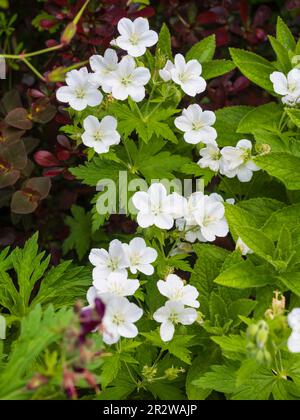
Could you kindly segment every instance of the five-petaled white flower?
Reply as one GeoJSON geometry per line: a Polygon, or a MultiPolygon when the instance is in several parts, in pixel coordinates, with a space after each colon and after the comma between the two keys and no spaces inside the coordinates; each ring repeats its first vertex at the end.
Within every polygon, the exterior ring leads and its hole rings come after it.
{"type": "Polygon", "coordinates": [[[104,56],[98,55],[93,55],[90,59],[90,65],[94,73],[91,76],[91,80],[95,82],[96,84],[100,85],[105,93],[111,93],[112,89],[111,85],[107,83],[107,77],[111,74],[118,69],[118,58],[117,54],[115,50],[109,48],[105,51],[104,56]]]}
{"type": "Polygon", "coordinates": [[[106,84],[112,87],[112,95],[115,99],[122,100],[126,100],[130,96],[134,102],[138,102],[142,101],[145,97],[145,86],[149,81],[151,77],[150,71],[146,68],[142,67],[137,67],[134,59],[129,56],[125,56],[121,61],[118,66],[117,70],[113,72],[106,77],[106,84]]]}
{"type": "Polygon", "coordinates": [[[168,230],[172,228],[174,224],[174,219],[178,218],[183,211],[184,198],[175,193],[168,195],[166,189],[163,184],[157,183],[153,183],[146,193],[141,191],[134,194],[132,201],[138,211],[137,220],[138,224],[143,228],[147,228],[154,225],[161,229],[166,229],[168,230]]]}
{"type": "Polygon", "coordinates": [[[186,109],[184,109],[181,116],[175,119],[175,124],[178,129],[185,133],[184,138],[187,143],[194,144],[203,143],[208,145],[209,144],[216,146],[216,142],[217,134],[216,130],[212,126],[216,121],[216,117],[213,111],[203,111],[201,107],[197,104],[193,104],[186,109]]]}
{"type": "Polygon", "coordinates": [[[292,329],[292,333],[289,338],[288,341],[288,348],[290,352],[295,353],[300,353],[300,308],[294,308],[290,313],[288,316],[288,323],[291,329],[292,329]]]}
{"type": "Polygon", "coordinates": [[[273,72],[270,76],[270,80],[271,80],[273,84],[273,88],[276,93],[283,96],[282,101],[285,104],[290,105],[294,105],[300,102],[300,69],[294,68],[289,72],[287,76],[283,73],[277,71],[273,72]]]}
{"type": "Polygon", "coordinates": [[[130,303],[125,297],[111,297],[111,295],[103,295],[103,299],[106,306],[105,314],[102,323],[104,332],[103,335],[103,339],[106,344],[113,344],[119,341],[120,337],[133,338],[138,335],[138,330],[134,323],[138,321],[143,316],[143,310],[133,303],[130,303]]]}
{"type": "Polygon", "coordinates": [[[244,243],[240,237],[237,239],[236,246],[236,250],[240,251],[240,253],[244,256],[248,255],[249,254],[253,254],[253,251],[244,243]]]}
{"type": "Polygon", "coordinates": [[[171,274],[167,276],[166,281],[160,280],[158,281],[157,286],[161,294],[167,298],[172,301],[176,301],[188,306],[195,308],[199,308],[200,304],[197,300],[199,294],[197,290],[194,286],[189,285],[185,285],[182,279],[176,275],[171,274]]]}
{"type": "Polygon", "coordinates": [[[201,149],[200,152],[201,159],[198,161],[198,165],[202,168],[208,168],[212,171],[216,173],[219,172],[220,168],[220,163],[221,155],[220,150],[217,145],[210,144],[206,147],[201,149]]]}
{"type": "Polygon", "coordinates": [[[100,82],[98,85],[92,80],[91,76],[88,72],[87,68],[82,68],[79,70],[73,70],[67,73],[66,80],[67,86],[63,86],[58,89],[56,93],[57,99],[61,102],[69,104],[71,108],[77,111],[82,111],[89,106],[94,107],[100,105],[103,99],[103,95],[98,89],[100,82]]]}
{"type": "Polygon", "coordinates": [[[186,61],[183,55],[177,54],[175,57],[174,64],[168,61],[165,67],[160,71],[160,75],[163,80],[168,81],[172,79],[174,83],[178,84],[187,95],[194,97],[199,94],[205,91],[207,84],[203,77],[201,77],[202,71],[202,67],[198,60],[194,60],[186,61]]]}
{"type": "Polygon", "coordinates": [[[145,54],[147,47],[150,47],[154,45],[158,42],[158,34],[154,31],[149,29],[149,23],[147,19],[140,17],[132,21],[127,18],[123,18],[119,21],[118,25],[118,29],[120,36],[115,40],[113,44],[116,45],[122,49],[127,51],[128,54],[133,57],[139,57],[145,54]]]}
{"type": "Polygon", "coordinates": [[[82,140],[84,145],[92,148],[99,154],[108,153],[110,146],[119,144],[121,139],[120,135],[117,131],[117,120],[111,116],[107,116],[103,118],[101,122],[94,116],[89,116],[84,120],[83,124],[85,131],[82,136],[82,140]]]}
{"type": "Polygon", "coordinates": [[[229,231],[228,223],[225,218],[225,208],[223,202],[215,195],[208,196],[199,192],[191,196],[190,203],[188,212],[185,218],[187,223],[185,228],[186,232],[185,236],[186,240],[193,243],[197,240],[204,242],[211,242],[215,241],[217,237],[226,237],[229,231]]]}
{"type": "Polygon", "coordinates": [[[244,139],[239,141],[235,147],[227,146],[229,147],[224,147],[221,151],[222,158],[221,159],[220,170],[221,174],[222,174],[229,178],[233,178],[237,176],[240,182],[249,182],[252,178],[254,172],[260,170],[254,162],[251,154],[252,148],[252,143],[248,140],[244,139]]]}
{"type": "Polygon", "coordinates": [[[111,273],[126,274],[127,272],[126,268],[130,265],[124,251],[122,244],[119,240],[116,239],[111,242],[109,246],[109,251],[102,249],[92,249],[89,258],[90,261],[95,267],[93,271],[93,279],[106,279],[111,273]]]}
{"type": "Polygon", "coordinates": [[[93,286],[96,288],[98,294],[102,295],[103,294],[110,294],[116,296],[121,296],[125,297],[134,295],[138,289],[140,285],[139,280],[128,279],[128,275],[126,271],[126,273],[112,273],[106,278],[94,276],[93,286]]]}
{"type": "Polygon", "coordinates": [[[141,238],[135,238],[128,244],[122,244],[126,255],[129,262],[129,268],[132,274],[136,274],[138,271],[146,275],[151,275],[154,273],[154,269],[151,264],[156,260],[158,255],[156,250],[150,247],[147,247],[145,240],[141,238]]]}
{"type": "Polygon", "coordinates": [[[161,324],[160,333],[161,339],[165,342],[172,340],[175,330],[175,325],[179,324],[186,325],[190,325],[194,323],[197,319],[198,315],[196,310],[192,308],[185,308],[183,303],[176,301],[167,301],[164,307],[159,308],[153,315],[154,320],[161,324]]]}

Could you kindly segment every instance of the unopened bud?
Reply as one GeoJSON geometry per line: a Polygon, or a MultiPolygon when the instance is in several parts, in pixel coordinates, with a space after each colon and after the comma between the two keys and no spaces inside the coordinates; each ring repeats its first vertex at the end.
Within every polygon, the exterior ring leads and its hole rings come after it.
{"type": "Polygon", "coordinates": [[[56,83],[57,82],[63,82],[65,79],[65,71],[64,67],[58,67],[47,74],[47,80],[50,82],[56,83]]]}
{"type": "Polygon", "coordinates": [[[165,370],[165,375],[168,380],[176,380],[180,373],[184,373],[185,370],[182,368],[178,368],[172,367],[165,370]]]}
{"type": "Polygon", "coordinates": [[[256,340],[258,347],[262,349],[266,344],[268,339],[269,333],[269,328],[268,324],[264,321],[260,321],[258,324],[258,331],[256,336],[256,340]]]}
{"type": "Polygon", "coordinates": [[[77,30],[77,25],[73,22],[72,22],[68,24],[63,33],[61,37],[61,43],[65,45],[68,45],[72,40],[76,34],[77,30]]]}

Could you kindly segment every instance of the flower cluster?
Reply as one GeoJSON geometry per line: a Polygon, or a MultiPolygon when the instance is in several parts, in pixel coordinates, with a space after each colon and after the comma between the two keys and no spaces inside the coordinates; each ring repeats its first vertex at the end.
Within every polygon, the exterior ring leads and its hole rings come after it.
{"type": "Polygon", "coordinates": [[[176,275],[170,274],[165,281],[159,280],[157,284],[160,293],[168,299],[164,306],[158,309],[153,315],[154,320],[161,324],[160,331],[161,339],[166,342],[172,340],[175,331],[175,327],[177,324],[190,325],[196,321],[198,316],[197,311],[193,308],[199,308],[200,304],[197,300],[199,294],[196,288],[190,285],[185,285],[183,280],[176,275]]]}
{"type": "Polygon", "coordinates": [[[104,343],[113,344],[119,341],[120,337],[133,338],[138,334],[137,328],[134,324],[142,317],[144,311],[135,304],[130,302],[127,298],[134,295],[140,286],[139,280],[135,279],[129,279],[127,268],[133,274],[140,272],[146,275],[152,275],[154,271],[152,264],[157,258],[157,252],[152,248],[147,246],[144,240],[140,238],[135,238],[128,244],[123,244],[118,240],[114,240],[110,243],[108,251],[104,249],[93,249],[90,254],[90,262],[94,265],[93,276],[93,285],[89,290],[87,294],[87,301],[92,308],[99,297],[105,304],[106,308],[102,323],[104,343]]]}
{"type": "Polygon", "coordinates": [[[282,102],[287,105],[292,106],[296,105],[296,104],[300,103],[300,69],[294,68],[289,72],[287,76],[283,73],[276,71],[270,75],[270,79],[273,84],[273,88],[276,93],[282,97],[282,102]]]}
{"type": "Polygon", "coordinates": [[[209,144],[207,147],[200,150],[201,158],[198,163],[201,168],[208,168],[217,173],[217,172],[229,178],[237,177],[240,182],[247,182],[251,181],[254,172],[261,170],[254,162],[252,154],[252,148],[253,146],[251,141],[244,139],[239,141],[235,147],[230,146],[224,147],[221,151],[216,144],[209,144]]]}
{"type": "Polygon", "coordinates": [[[289,338],[288,341],[288,348],[290,352],[295,353],[300,353],[300,308],[294,308],[290,313],[288,316],[288,323],[291,329],[292,329],[292,333],[289,338]]]}

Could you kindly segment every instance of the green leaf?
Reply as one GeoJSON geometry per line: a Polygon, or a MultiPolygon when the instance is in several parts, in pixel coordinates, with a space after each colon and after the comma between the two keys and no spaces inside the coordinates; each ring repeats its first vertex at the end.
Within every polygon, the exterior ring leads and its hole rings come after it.
{"type": "Polygon", "coordinates": [[[140,333],[149,341],[155,346],[168,351],[173,355],[187,364],[191,364],[191,353],[188,349],[189,344],[194,336],[186,335],[175,335],[172,341],[166,343],[162,341],[158,332],[159,331],[153,331],[148,333],[140,333]]]}
{"type": "Polygon", "coordinates": [[[264,233],[275,241],[278,239],[279,233],[284,225],[286,229],[292,230],[296,228],[296,227],[300,225],[300,204],[296,204],[291,206],[285,207],[277,211],[273,214],[270,217],[266,222],[262,229],[264,233]]]}
{"type": "Polygon", "coordinates": [[[198,244],[193,247],[198,257],[191,277],[190,284],[196,287],[199,292],[199,299],[201,306],[201,311],[206,317],[210,318],[210,313],[209,302],[211,294],[216,289],[216,285],[213,280],[218,276],[222,268],[224,261],[229,254],[227,250],[208,244],[198,244]]]}
{"type": "Polygon", "coordinates": [[[104,358],[104,362],[102,366],[101,381],[101,383],[104,389],[116,378],[118,374],[121,367],[120,353],[115,353],[114,355],[108,356],[104,358]]]}
{"type": "Polygon", "coordinates": [[[206,373],[204,376],[194,382],[194,385],[200,388],[207,389],[215,390],[219,392],[230,394],[234,393],[236,390],[236,373],[234,368],[230,366],[222,365],[216,365],[211,367],[211,372],[206,373]]]}
{"type": "Polygon", "coordinates": [[[237,264],[224,271],[214,280],[217,284],[231,288],[244,289],[256,287],[262,287],[268,284],[274,283],[275,280],[270,271],[263,266],[256,267],[247,260],[237,264]]]}
{"type": "Polygon", "coordinates": [[[171,35],[167,25],[164,23],[161,29],[159,36],[158,44],[157,45],[156,56],[157,58],[160,54],[161,55],[168,59],[172,59],[171,37],[171,35]]]}
{"type": "Polygon", "coordinates": [[[110,179],[117,182],[119,175],[119,171],[125,170],[123,166],[115,162],[110,161],[106,161],[99,157],[95,157],[92,162],[89,162],[85,164],[75,168],[71,168],[70,171],[76,178],[82,181],[86,184],[90,186],[96,186],[101,180],[106,179],[110,179]]]}
{"type": "Polygon", "coordinates": [[[155,382],[147,384],[147,388],[154,396],[154,397],[164,401],[167,400],[178,400],[176,401],[182,400],[185,398],[184,394],[182,392],[177,386],[168,384],[164,382],[158,381],[155,382]]]}
{"type": "Polygon", "coordinates": [[[171,179],[175,177],[174,173],[180,172],[183,165],[187,163],[190,160],[186,157],[178,155],[173,155],[169,152],[165,151],[157,154],[153,156],[149,156],[146,160],[139,162],[138,165],[139,170],[148,182],[154,179],[171,179]]]}
{"type": "Polygon", "coordinates": [[[277,23],[276,34],[277,39],[282,45],[284,47],[288,50],[294,51],[296,47],[296,43],[294,38],[290,30],[286,24],[284,22],[281,17],[278,17],[277,23]]]}
{"type": "Polygon", "coordinates": [[[236,67],[234,63],[230,60],[225,60],[221,59],[223,60],[215,60],[204,62],[202,65],[202,74],[201,76],[206,80],[221,76],[235,69],[236,67]]]}
{"type": "Polygon", "coordinates": [[[292,190],[300,190],[300,173],[299,169],[300,165],[300,158],[288,153],[271,153],[269,154],[255,157],[255,162],[260,168],[265,170],[269,174],[277,178],[283,182],[287,189],[292,190]]]}
{"type": "Polygon", "coordinates": [[[70,251],[75,249],[78,256],[81,261],[88,251],[89,251],[91,242],[91,217],[90,213],[86,213],[82,207],[76,205],[72,205],[71,210],[72,216],[67,216],[65,223],[69,227],[70,231],[68,238],[64,241],[63,246],[63,251],[64,255],[70,251]]]}
{"type": "Polygon", "coordinates": [[[285,111],[290,118],[293,123],[299,128],[300,128],[300,110],[296,109],[286,108],[285,111]]]}
{"type": "Polygon", "coordinates": [[[275,38],[271,36],[268,36],[269,40],[274,51],[276,53],[277,59],[279,66],[279,70],[285,73],[288,73],[291,69],[291,61],[290,61],[287,49],[275,38]]]}
{"type": "Polygon", "coordinates": [[[233,107],[227,107],[216,111],[216,115],[217,119],[214,126],[217,131],[218,135],[218,143],[220,147],[229,146],[236,146],[237,142],[241,139],[241,135],[237,133],[237,129],[242,118],[249,113],[252,108],[245,106],[235,106],[233,107]]]}
{"type": "Polygon", "coordinates": [[[222,351],[224,354],[224,356],[230,359],[235,360],[239,360],[243,359],[246,352],[247,340],[245,336],[237,335],[228,335],[230,336],[225,336],[221,337],[217,336],[215,337],[211,337],[212,340],[221,347],[222,351]]]}
{"type": "Polygon", "coordinates": [[[277,244],[276,251],[276,257],[284,261],[288,261],[293,251],[293,247],[292,236],[290,230],[283,226],[280,232],[277,244]]]}
{"type": "Polygon", "coordinates": [[[196,44],[187,52],[186,56],[186,60],[189,61],[195,59],[199,61],[201,63],[207,62],[212,60],[214,56],[216,48],[216,39],[215,35],[211,35],[196,44]]]}
{"type": "Polygon", "coordinates": [[[300,273],[294,272],[290,272],[292,273],[283,273],[278,276],[278,277],[287,288],[298,296],[300,297],[300,273]]]}
{"type": "MultiPolygon", "coordinates": [[[[246,218],[250,216],[250,223],[252,223],[255,218],[255,226],[258,228],[263,227],[268,219],[270,218],[272,214],[286,206],[285,204],[276,200],[262,197],[254,198],[249,200],[241,201],[237,204],[236,208],[230,213],[235,215],[234,211],[238,208],[245,209],[243,210],[247,211],[246,218]]],[[[228,209],[227,212],[229,215],[230,209],[228,209]]],[[[246,224],[249,225],[249,220],[246,224]]]]}
{"type": "Polygon", "coordinates": [[[53,343],[56,343],[60,336],[63,329],[70,324],[73,316],[73,310],[69,310],[63,309],[56,313],[51,305],[43,314],[41,306],[37,305],[22,321],[21,326],[21,332],[19,337],[16,341],[10,354],[7,362],[1,372],[0,379],[0,399],[10,399],[11,393],[14,398],[18,399],[18,390],[22,393],[22,388],[25,384],[30,367],[34,375],[36,367],[32,365],[36,360],[47,347],[53,343]]]}
{"type": "Polygon", "coordinates": [[[250,249],[259,256],[267,261],[271,261],[274,257],[275,251],[275,247],[273,241],[259,229],[248,227],[250,226],[238,226],[236,229],[237,234],[250,249]]]}
{"type": "Polygon", "coordinates": [[[273,85],[270,80],[270,74],[276,70],[276,68],[270,62],[256,54],[246,51],[240,49],[230,48],[231,57],[233,61],[243,74],[250,80],[256,84],[269,92],[273,92],[273,85]]]}
{"type": "Polygon", "coordinates": [[[253,109],[243,117],[238,126],[237,131],[239,133],[249,133],[253,134],[260,128],[265,129],[269,129],[272,131],[277,131],[279,121],[282,114],[283,110],[281,106],[273,102],[267,104],[259,106],[253,109]]]}

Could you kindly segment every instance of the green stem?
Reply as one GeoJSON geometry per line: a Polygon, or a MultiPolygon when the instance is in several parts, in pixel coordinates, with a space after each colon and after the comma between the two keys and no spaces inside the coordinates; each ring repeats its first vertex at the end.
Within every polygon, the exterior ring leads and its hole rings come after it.
{"type": "Polygon", "coordinates": [[[24,57],[22,61],[27,65],[36,76],[44,82],[46,81],[46,80],[38,70],[25,58],[24,57]]]}
{"type": "Polygon", "coordinates": [[[91,0],[86,0],[85,4],[82,7],[76,16],[73,22],[76,26],[77,25],[82,16],[90,1],[91,0]]]}
{"type": "Polygon", "coordinates": [[[149,120],[150,117],[164,104],[166,99],[167,99],[169,92],[171,88],[171,86],[168,86],[168,88],[165,95],[164,96],[164,100],[156,105],[150,113],[146,116],[146,120],[149,120]]]}

